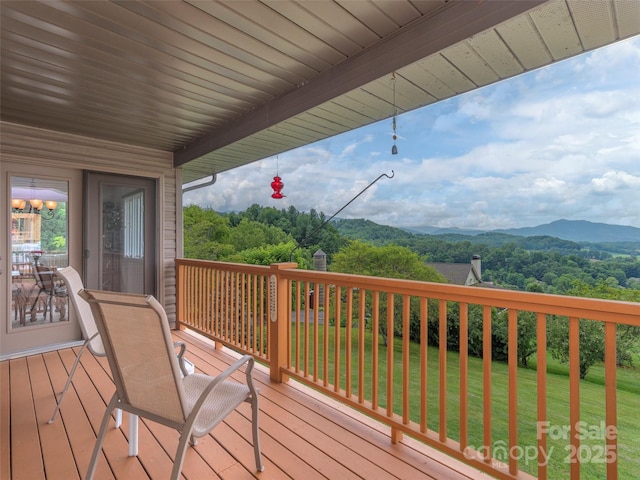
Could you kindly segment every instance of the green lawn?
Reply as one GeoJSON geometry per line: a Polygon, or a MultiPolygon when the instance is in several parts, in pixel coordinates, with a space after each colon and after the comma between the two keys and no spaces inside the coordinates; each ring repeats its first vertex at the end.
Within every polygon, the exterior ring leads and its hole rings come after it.
{"type": "MultiPolygon", "coordinates": [[[[584,461],[581,466],[581,479],[606,478],[606,455],[600,427],[604,417],[604,369],[599,365],[595,365],[580,385],[581,405],[581,417],[586,434],[578,453],[584,461]]],[[[618,444],[619,478],[636,478],[640,469],[640,370],[636,368],[620,368],[618,372],[618,444]]],[[[551,432],[548,439],[549,465],[549,478],[556,479],[569,478],[569,447],[562,430],[569,425],[569,387],[567,366],[548,358],[547,395],[547,415],[551,432]]],[[[537,445],[537,380],[534,359],[528,368],[518,368],[518,442],[524,453],[533,453],[537,445]]],[[[507,393],[508,389],[508,371],[506,363],[493,362],[492,367],[492,446],[506,448],[508,440],[507,393]]],[[[483,392],[481,359],[470,357],[468,378],[469,432],[469,445],[478,448],[483,445],[482,434],[483,392]]],[[[447,351],[447,433],[450,438],[459,440],[459,354],[447,351]]],[[[436,432],[439,428],[439,349],[430,347],[428,355],[428,427],[436,432]]],[[[419,418],[419,345],[412,342],[410,350],[410,417],[416,422],[419,418]]],[[[402,396],[402,371],[401,340],[396,338],[394,352],[394,405],[397,412],[402,396]]],[[[385,381],[387,369],[387,348],[379,342],[379,403],[381,408],[386,408],[385,381]]],[[[365,398],[371,399],[372,348],[370,331],[365,331],[365,398]]],[[[357,330],[353,329],[352,339],[353,394],[357,394],[357,330]]],[[[332,327],[329,331],[329,381],[333,381],[335,335],[332,327]]],[[[341,328],[340,342],[341,356],[341,388],[345,387],[345,329],[341,328]]],[[[537,459],[520,460],[520,468],[535,475],[537,471],[537,459]]],[[[322,347],[319,362],[319,370],[322,377],[322,347]]],[[[319,340],[323,339],[324,333],[320,327],[319,340]]],[[[313,338],[313,328],[309,335],[313,338]]]]}

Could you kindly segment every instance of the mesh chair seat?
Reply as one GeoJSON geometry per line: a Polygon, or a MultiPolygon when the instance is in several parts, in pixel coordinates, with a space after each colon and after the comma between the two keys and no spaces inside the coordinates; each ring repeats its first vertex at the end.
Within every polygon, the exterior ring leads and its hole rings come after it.
{"type": "MultiPolygon", "coordinates": [[[[237,382],[227,381],[223,381],[216,386],[207,397],[196,419],[193,427],[195,436],[199,437],[207,433],[217,425],[241,403],[251,396],[251,392],[247,385],[237,382]]],[[[200,374],[193,374],[183,378],[183,384],[185,392],[185,398],[187,410],[192,411],[197,401],[211,381],[211,376],[200,374]]]]}

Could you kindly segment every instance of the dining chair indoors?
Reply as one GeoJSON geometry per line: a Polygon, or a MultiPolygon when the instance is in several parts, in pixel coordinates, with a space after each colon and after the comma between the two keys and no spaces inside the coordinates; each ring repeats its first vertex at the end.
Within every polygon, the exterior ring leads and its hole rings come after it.
{"type": "MultiPolygon", "coordinates": [[[[54,298],[56,299],[67,297],[68,294],[65,286],[56,281],[55,275],[55,271],[49,267],[34,262],[32,265],[32,271],[38,291],[34,298],[30,311],[31,318],[35,320],[34,312],[38,303],[41,294],[44,293],[46,296],[43,318],[45,321],[48,311],[50,322],[53,322],[53,310],[54,306],[53,302],[54,298]]],[[[64,320],[64,307],[60,312],[60,319],[64,320]]]]}
{"type": "Polygon", "coordinates": [[[258,410],[258,393],[253,384],[252,372],[255,360],[249,354],[242,357],[216,377],[196,373],[185,376],[181,375],[177,357],[174,352],[168,321],[163,306],[152,296],[84,289],[79,295],[90,304],[102,340],[115,384],[116,390],[108,405],[99,430],[89,466],[86,479],[92,480],[104,439],[111,412],[117,408],[176,429],[181,432],[170,478],[175,480],[180,476],[188,442],[194,438],[205,436],[228,415],[244,402],[251,403],[253,446],[257,471],[263,471],[259,440],[258,410]],[[245,382],[230,380],[230,375],[240,371],[244,365],[245,382]]]}

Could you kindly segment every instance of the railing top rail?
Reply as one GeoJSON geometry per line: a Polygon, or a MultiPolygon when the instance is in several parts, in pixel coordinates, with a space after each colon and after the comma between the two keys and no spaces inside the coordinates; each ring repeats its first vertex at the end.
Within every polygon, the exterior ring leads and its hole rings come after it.
{"type": "Polygon", "coordinates": [[[527,311],[640,326],[640,303],[527,292],[472,286],[465,286],[349,274],[297,269],[294,263],[277,264],[271,267],[265,266],[187,259],[177,259],[176,264],[206,267],[227,271],[233,271],[268,275],[274,272],[272,267],[283,266],[277,270],[282,279],[324,283],[338,286],[428,298],[527,311]]]}
{"type": "Polygon", "coordinates": [[[270,270],[270,266],[244,264],[242,263],[220,262],[216,261],[180,258],[175,260],[176,265],[192,266],[197,267],[202,267],[226,271],[229,271],[268,275],[270,270]]]}

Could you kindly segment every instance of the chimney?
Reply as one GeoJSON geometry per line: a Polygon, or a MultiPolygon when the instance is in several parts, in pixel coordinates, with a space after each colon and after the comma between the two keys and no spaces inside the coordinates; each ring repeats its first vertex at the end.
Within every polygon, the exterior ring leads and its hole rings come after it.
{"type": "Polygon", "coordinates": [[[481,256],[479,255],[473,255],[471,261],[472,266],[473,266],[476,271],[479,278],[482,279],[481,264],[481,256]]]}

